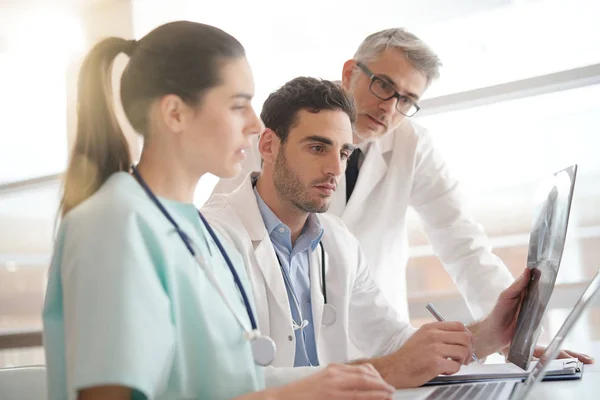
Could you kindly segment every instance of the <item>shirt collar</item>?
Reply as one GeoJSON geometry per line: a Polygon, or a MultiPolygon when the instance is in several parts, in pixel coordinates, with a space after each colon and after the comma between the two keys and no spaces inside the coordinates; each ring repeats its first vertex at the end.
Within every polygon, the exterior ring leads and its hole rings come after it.
{"type": "MultiPolygon", "coordinates": [[[[289,228],[279,219],[262,198],[258,192],[255,185],[253,189],[256,197],[259,209],[269,236],[278,228],[283,227],[289,232],[289,228]]],[[[301,237],[305,237],[310,240],[310,245],[311,251],[314,251],[322,238],[324,231],[319,219],[314,213],[310,213],[300,236],[301,237]]]]}
{"type": "Polygon", "coordinates": [[[258,192],[255,185],[253,190],[257,200],[258,206],[266,228],[269,235],[276,229],[281,226],[285,226],[274,213],[270,208],[264,201],[258,192]]]}

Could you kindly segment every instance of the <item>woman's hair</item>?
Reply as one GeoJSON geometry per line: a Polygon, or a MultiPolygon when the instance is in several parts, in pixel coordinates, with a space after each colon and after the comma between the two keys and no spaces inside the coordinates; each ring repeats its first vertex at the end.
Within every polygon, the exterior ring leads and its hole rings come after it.
{"type": "Polygon", "coordinates": [[[126,116],[135,130],[142,134],[147,133],[150,106],[154,100],[168,94],[176,95],[192,106],[199,104],[205,91],[219,85],[221,80],[220,69],[224,61],[245,56],[244,48],[234,37],[217,28],[203,24],[185,21],[177,21],[160,26],[138,41],[113,37],[105,39],[94,46],[83,61],[78,80],[77,129],[74,147],[64,180],[64,191],[60,208],[62,216],[95,193],[111,174],[120,171],[126,171],[130,168],[131,160],[128,143],[118,123],[114,109],[111,77],[113,60],[122,52],[131,58],[121,77],[120,96],[126,116]]]}

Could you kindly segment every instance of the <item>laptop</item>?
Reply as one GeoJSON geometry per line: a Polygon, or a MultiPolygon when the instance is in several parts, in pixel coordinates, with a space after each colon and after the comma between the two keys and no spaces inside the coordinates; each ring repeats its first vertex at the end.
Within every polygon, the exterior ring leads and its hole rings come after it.
{"type": "Polygon", "coordinates": [[[525,400],[537,384],[542,380],[551,361],[557,357],[566,336],[573,328],[585,309],[591,304],[600,291],[600,270],[599,270],[575,305],[563,324],[546,349],[533,369],[528,374],[524,382],[520,380],[494,380],[486,382],[463,384],[454,384],[424,387],[413,389],[398,390],[394,395],[393,399],[398,400],[408,399],[423,400],[449,399],[456,400],[466,399],[473,400],[525,400]]]}

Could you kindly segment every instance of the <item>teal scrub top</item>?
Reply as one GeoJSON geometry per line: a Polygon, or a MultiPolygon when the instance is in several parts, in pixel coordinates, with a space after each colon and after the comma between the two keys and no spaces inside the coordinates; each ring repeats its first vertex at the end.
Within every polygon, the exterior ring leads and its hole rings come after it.
{"type": "MultiPolygon", "coordinates": [[[[254,364],[250,343],[243,337],[244,331],[204,271],[192,256],[173,227],[132,176],[123,171],[112,175],[97,192],[66,215],[59,229],[52,259],[43,314],[43,335],[47,366],[49,399],[75,399],[79,389],[104,385],[118,385],[133,388],[133,399],[227,399],[264,388],[263,369],[254,364]]],[[[194,205],[160,198],[161,202],[191,240],[213,270],[221,287],[235,310],[250,329],[250,322],[240,293],[223,257],[201,221],[194,205]]],[[[238,273],[254,309],[250,284],[240,255],[226,240],[221,241],[238,273]]]]}

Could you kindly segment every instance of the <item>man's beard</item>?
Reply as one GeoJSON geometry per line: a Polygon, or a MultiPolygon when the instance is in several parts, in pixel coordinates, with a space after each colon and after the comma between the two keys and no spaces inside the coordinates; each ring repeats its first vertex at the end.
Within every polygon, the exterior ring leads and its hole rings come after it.
{"type": "Polygon", "coordinates": [[[284,147],[282,146],[275,161],[274,172],[274,185],[280,196],[286,201],[288,201],[298,209],[310,213],[323,213],[327,211],[329,207],[329,202],[311,199],[307,188],[304,187],[298,176],[289,166],[284,154],[284,147]]]}

